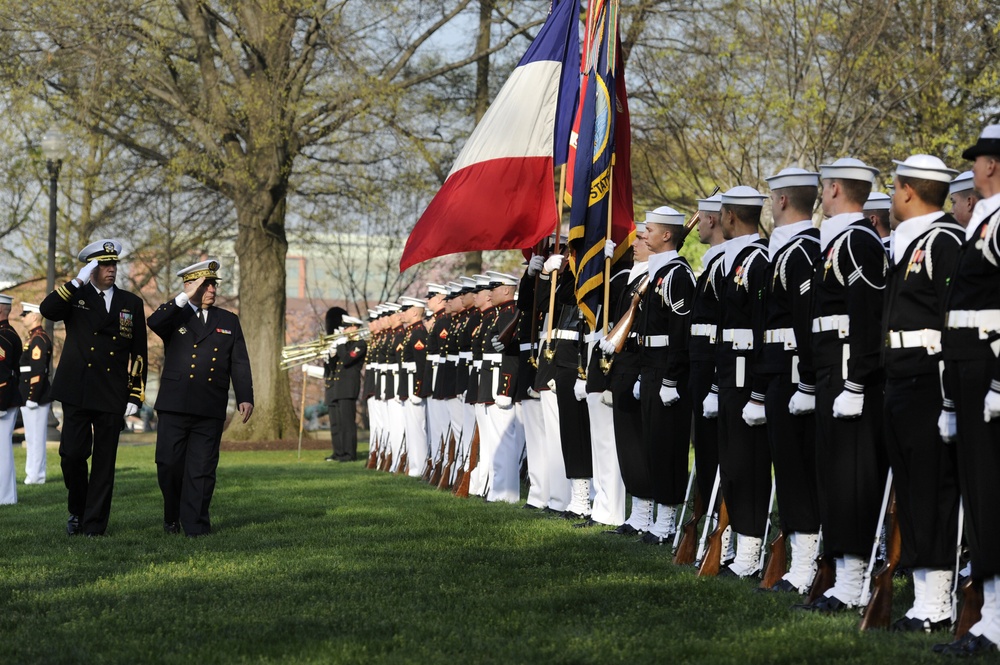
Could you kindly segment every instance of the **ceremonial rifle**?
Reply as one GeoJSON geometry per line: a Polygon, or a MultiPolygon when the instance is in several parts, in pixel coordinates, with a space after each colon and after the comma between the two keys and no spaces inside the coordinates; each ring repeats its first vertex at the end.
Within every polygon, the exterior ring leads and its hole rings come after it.
{"type": "MultiPolygon", "coordinates": [[[[684,500],[681,506],[677,519],[678,524],[683,522],[685,512],[691,499],[691,493],[694,486],[694,481],[696,474],[696,464],[692,464],[686,489],[684,500]]],[[[672,547],[676,550],[678,546],[679,540],[682,534],[682,529],[676,529],[672,547]]]]}
{"type": "Polygon", "coordinates": [[[700,566],[704,558],[706,544],[712,522],[711,515],[714,512],[720,486],[721,479],[719,467],[717,468],[709,503],[706,507],[706,511],[709,516],[705,522],[701,538],[698,544],[697,553],[695,559],[695,564],[700,566]]]}
{"type": "Polygon", "coordinates": [[[376,468],[378,461],[378,456],[379,448],[376,436],[369,435],[369,449],[370,447],[368,458],[365,469],[372,469],[376,468]]]}
{"type": "MultiPolygon", "coordinates": [[[[639,304],[648,286],[649,278],[647,273],[642,279],[633,294],[629,308],[607,335],[607,341],[614,345],[615,353],[621,352],[630,333],[635,319],[639,304]]],[[[604,355],[601,360],[601,367],[605,375],[609,373],[613,360],[604,355]]]]}
{"type": "Polygon", "coordinates": [[[449,438],[447,459],[441,472],[439,480],[437,484],[437,489],[449,489],[451,486],[451,478],[454,468],[456,456],[456,444],[454,431],[449,431],[449,438]]]}
{"type": "Polygon", "coordinates": [[[724,532],[729,525],[729,519],[724,497],[720,501],[719,516],[718,523],[715,530],[709,537],[706,549],[706,552],[699,569],[698,576],[717,576],[721,567],[722,547],[722,539],[724,532]]]}
{"type": "Polygon", "coordinates": [[[455,496],[462,498],[467,498],[469,494],[471,478],[471,474],[478,465],[479,459],[480,437],[478,423],[475,427],[470,445],[468,460],[468,467],[463,476],[461,482],[456,489],[455,496]]]}
{"type": "Polygon", "coordinates": [[[863,630],[874,629],[887,629],[891,622],[892,598],[892,579],[901,555],[901,540],[898,521],[895,494],[892,488],[892,473],[890,469],[871,558],[863,581],[861,603],[864,609],[859,628],[863,630]],[[871,573],[881,538],[883,519],[885,523],[885,532],[887,540],[886,559],[872,580],[871,573]]]}
{"type": "MultiPolygon", "coordinates": [[[[808,594],[806,598],[806,604],[811,604],[821,597],[824,593],[834,585],[836,574],[834,561],[832,555],[825,552],[817,558],[817,571],[815,575],[808,594]]],[[[822,532],[820,532],[820,539],[822,539],[822,532]]]]}
{"type": "Polygon", "coordinates": [[[760,588],[765,590],[770,589],[782,579],[788,567],[787,561],[786,536],[783,530],[779,530],[777,536],[773,539],[768,547],[769,552],[767,564],[765,568],[760,588]]]}
{"type": "Polygon", "coordinates": [[[438,448],[440,452],[440,454],[434,464],[432,473],[428,483],[436,488],[439,485],[444,463],[444,459],[447,452],[446,447],[446,436],[442,435],[438,448]]]}
{"type": "Polygon", "coordinates": [[[424,469],[423,470],[420,477],[422,481],[429,483],[431,478],[434,471],[434,464],[429,454],[425,459],[424,469]]]}
{"type": "Polygon", "coordinates": [[[962,585],[963,597],[962,608],[955,629],[955,638],[957,639],[966,635],[971,627],[980,621],[982,608],[984,599],[981,581],[974,581],[971,577],[962,585]]]}
{"type": "Polygon", "coordinates": [[[677,566],[695,563],[697,543],[697,523],[706,515],[706,505],[696,485],[694,490],[695,494],[693,514],[689,520],[683,524],[681,538],[678,544],[673,561],[677,566]]]}
{"type": "Polygon", "coordinates": [[[404,432],[403,440],[401,444],[399,460],[393,473],[397,475],[407,473],[408,457],[408,452],[406,438],[404,432]]]}

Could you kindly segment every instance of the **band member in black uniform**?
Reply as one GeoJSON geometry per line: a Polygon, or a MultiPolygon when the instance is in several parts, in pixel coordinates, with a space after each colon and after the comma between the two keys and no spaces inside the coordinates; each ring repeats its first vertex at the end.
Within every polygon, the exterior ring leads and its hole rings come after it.
{"type": "Polygon", "coordinates": [[[949,187],[949,198],[952,204],[952,215],[957,223],[964,228],[967,227],[975,207],[980,198],[975,189],[972,170],[959,174],[951,183],[949,187]]]}
{"type": "MultiPolygon", "coordinates": [[[[336,369],[336,348],[332,343],[327,352],[328,360],[324,363],[323,372],[324,384],[326,393],[324,402],[329,407],[334,406],[328,396],[336,369]]],[[[346,310],[340,307],[331,307],[325,312],[324,331],[326,336],[337,334],[340,330],[346,310]]],[[[334,421],[337,415],[330,411],[329,416],[331,426],[332,450],[331,455],[326,457],[324,461],[336,461],[338,438],[337,429],[334,421]]]]}
{"type": "Polygon", "coordinates": [[[72,281],[58,287],[43,300],[39,310],[46,319],[65,322],[66,336],[58,372],[53,381],[52,398],[62,403],[63,417],[60,447],[61,464],[68,495],[69,518],[66,529],[70,535],[100,536],[106,533],[111,506],[118,441],[124,418],[136,414],[144,398],[147,350],[144,307],[140,297],[115,287],[121,243],[113,240],[100,240],[85,247],[77,258],[86,264],[72,281]],[[93,454],[89,474],[87,461],[93,454]]]}
{"type": "Polygon", "coordinates": [[[19,363],[22,346],[21,338],[8,321],[12,306],[12,296],[0,295],[0,504],[17,504],[16,477],[12,445],[12,437],[17,417],[18,409],[23,402],[20,394],[19,363]]]}
{"type": "Polygon", "coordinates": [[[155,404],[158,415],[156,450],[157,475],[164,502],[164,531],[170,534],[184,532],[189,538],[211,534],[210,505],[215,487],[221,437],[225,423],[230,383],[233,387],[241,421],[248,422],[253,410],[253,390],[250,363],[240,322],[236,314],[215,306],[220,262],[210,259],[190,266],[177,272],[184,285],[182,292],[156,309],[147,320],[150,329],[164,341],[164,358],[159,390],[155,404]]]}
{"type": "Polygon", "coordinates": [[[20,391],[24,404],[21,408],[27,449],[24,484],[43,484],[46,479],[46,447],[48,423],[51,405],[49,371],[52,352],[52,340],[43,328],[44,319],[40,313],[38,305],[22,303],[22,318],[28,330],[28,337],[20,357],[20,391]]]}
{"type": "Polygon", "coordinates": [[[815,406],[817,429],[818,492],[825,554],[835,558],[836,584],[805,609],[836,611],[859,605],[862,590],[863,574],[872,549],[887,472],[883,440],[883,380],[879,362],[882,345],[881,331],[887,256],[881,240],[862,212],[878,170],[852,158],[842,158],[830,165],[821,165],[823,223],[821,227],[821,255],[815,266],[812,288],[813,296],[812,349],[817,376],[815,406]]]}
{"type": "Polygon", "coordinates": [[[755,355],[762,342],[759,325],[763,312],[762,296],[768,270],[767,242],[758,233],[761,211],[765,197],[752,187],[737,186],[722,194],[721,222],[726,243],[723,287],[720,297],[717,367],[720,476],[720,487],[727,506],[733,532],[738,535],[735,561],[720,571],[722,575],[748,576],[758,571],[765,524],[769,517],[770,471],[771,464],[763,402],[766,384],[764,377],[756,372],[754,365],[755,355]]]}
{"type": "Polygon", "coordinates": [[[965,234],[963,228],[942,211],[952,176],[958,175],[938,158],[918,154],[896,164],[893,201],[894,235],[887,286],[883,359],[885,374],[885,446],[891,464],[902,547],[899,566],[912,572],[915,596],[913,606],[893,626],[895,630],[925,632],[949,627],[952,616],[952,586],[956,544],[959,494],[953,447],[944,445],[935,423],[942,408],[941,361],[941,329],[947,285],[956,266],[965,234]]]}
{"type": "Polygon", "coordinates": [[[1000,484],[996,481],[1000,472],[1000,362],[995,349],[1000,345],[1000,267],[1000,125],[986,126],[976,144],[963,152],[963,159],[972,160],[975,187],[981,197],[966,228],[966,243],[947,293],[945,326],[943,343],[949,396],[954,400],[958,440],[956,445],[960,485],[965,512],[965,532],[971,555],[972,578],[982,582],[983,598],[980,621],[973,625],[965,636],[949,645],[935,648],[952,655],[995,654],[1000,643],[1000,536],[1000,484]]]}
{"type": "Polygon", "coordinates": [[[813,407],[797,414],[790,411],[789,402],[802,384],[805,393],[814,394],[815,376],[809,351],[811,328],[811,284],[814,264],[819,254],[819,229],[814,227],[812,217],[818,194],[819,174],[798,168],[788,168],[766,179],[771,189],[770,203],[775,227],[769,241],[770,260],[763,325],[763,344],[759,351],[757,371],[768,377],[765,401],[765,410],[781,527],[791,545],[791,564],[789,570],[772,588],[776,590],[805,593],[814,578],[818,551],[820,520],[816,485],[815,446],[815,419],[813,407]]]}
{"type": "Polygon", "coordinates": [[[341,325],[333,329],[342,328],[342,336],[332,342],[329,351],[330,357],[324,368],[325,390],[325,401],[329,408],[329,413],[333,454],[327,461],[348,462],[357,460],[357,428],[356,419],[357,401],[361,388],[361,372],[367,353],[367,344],[358,334],[362,321],[347,314],[341,314],[341,325]]]}

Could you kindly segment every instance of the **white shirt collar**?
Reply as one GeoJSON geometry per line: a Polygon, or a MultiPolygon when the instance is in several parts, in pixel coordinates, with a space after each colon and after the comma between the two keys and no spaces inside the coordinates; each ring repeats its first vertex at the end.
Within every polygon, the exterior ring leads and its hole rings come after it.
{"type": "Polygon", "coordinates": [[[702,268],[705,270],[714,258],[725,250],[726,241],[725,241],[709,247],[705,252],[702,258],[702,268]]]}
{"type": "Polygon", "coordinates": [[[982,221],[988,217],[1000,207],[1000,193],[999,193],[985,199],[980,200],[975,206],[970,220],[966,228],[966,234],[967,240],[972,238],[982,221]]]}
{"type": "Polygon", "coordinates": [[[826,219],[822,223],[820,227],[820,236],[821,250],[825,251],[834,238],[846,229],[851,223],[864,219],[864,214],[861,212],[849,212],[838,214],[826,219]]]}
{"type": "Polygon", "coordinates": [[[943,216],[943,211],[936,211],[931,213],[910,218],[899,223],[891,235],[890,248],[890,255],[895,263],[899,264],[904,257],[910,244],[919,236],[924,233],[933,221],[943,216]]]}
{"type": "Polygon", "coordinates": [[[813,224],[812,219],[807,219],[796,222],[775,227],[770,237],[768,245],[769,249],[770,260],[774,259],[775,255],[797,235],[802,232],[812,228],[813,224]]]}
{"type": "Polygon", "coordinates": [[[647,272],[647,261],[642,261],[640,262],[635,262],[629,272],[628,278],[628,282],[631,283],[639,276],[647,272]]]}
{"type": "Polygon", "coordinates": [[[114,284],[107,289],[103,291],[93,284],[93,281],[88,283],[94,288],[95,292],[104,297],[104,294],[108,294],[109,296],[113,296],[114,288],[114,284]]]}
{"type": "Polygon", "coordinates": [[[724,272],[728,275],[732,268],[736,258],[743,249],[751,243],[761,238],[757,232],[749,234],[729,239],[725,244],[724,268],[724,272]]]}
{"type": "Polygon", "coordinates": [[[650,277],[651,278],[670,261],[678,257],[678,252],[675,250],[669,250],[659,253],[650,255],[647,264],[647,271],[650,277]]]}

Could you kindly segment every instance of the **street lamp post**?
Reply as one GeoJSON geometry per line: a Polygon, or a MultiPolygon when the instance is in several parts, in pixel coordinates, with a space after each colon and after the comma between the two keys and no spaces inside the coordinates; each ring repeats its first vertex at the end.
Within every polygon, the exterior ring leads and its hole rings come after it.
{"type": "MultiPolygon", "coordinates": [[[[49,217],[46,286],[46,293],[51,293],[55,287],[56,236],[57,232],[57,199],[58,179],[63,159],[66,155],[66,140],[57,127],[54,126],[47,131],[43,137],[41,145],[50,179],[49,186],[49,217]]],[[[54,322],[46,320],[45,325],[47,333],[52,336],[54,327],[54,322]]]]}

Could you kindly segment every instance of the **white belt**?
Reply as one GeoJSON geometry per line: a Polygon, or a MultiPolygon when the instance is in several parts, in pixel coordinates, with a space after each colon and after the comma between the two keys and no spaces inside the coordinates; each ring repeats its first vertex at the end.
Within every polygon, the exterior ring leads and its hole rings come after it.
{"type": "Polygon", "coordinates": [[[443,362],[442,356],[438,354],[428,354],[426,357],[427,360],[433,363],[438,363],[443,362]]]}
{"type": "Polygon", "coordinates": [[[364,366],[364,367],[367,371],[368,370],[374,369],[375,365],[371,363],[369,363],[364,366]]]}
{"type": "Polygon", "coordinates": [[[382,372],[386,371],[387,367],[388,366],[384,363],[377,363],[372,366],[378,371],[382,371],[382,372]]]}
{"type": "Polygon", "coordinates": [[[477,370],[481,369],[482,365],[482,360],[473,360],[472,365],[477,370]]]}
{"type": "Polygon", "coordinates": [[[19,369],[20,372],[31,372],[31,366],[20,366],[19,369]]]}
{"type": "Polygon", "coordinates": [[[886,336],[886,346],[893,349],[904,348],[925,348],[930,355],[940,353],[942,349],[941,342],[942,331],[930,329],[921,329],[923,330],[905,331],[889,331],[886,336]]]}
{"type": "Polygon", "coordinates": [[[764,344],[777,343],[784,344],[785,350],[793,350],[797,349],[797,341],[795,335],[794,329],[790,328],[784,328],[780,329],[769,329],[764,332],[764,344]]]}
{"type": "Polygon", "coordinates": [[[845,338],[849,335],[850,325],[850,316],[845,314],[843,315],[832,315],[813,318],[812,325],[812,333],[832,331],[838,331],[840,338],[845,338]]]}
{"type": "Polygon", "coordinates": [[[552,338],[557,339],[575,341],[579,340],[579,332],[570,330],[558,329],[553,331],[552,338]]]}
{"type": "Polygon", "coordinates": [[[654,335],[652,336],[638,337],[638,343],[642,346],[649,348],[656,348],[667,347],[669,340],[669,335],[654,335]]]}
{"type": "Polygon", "coordinates": [[[589,333],[585,335],[585,340],[588,344],[598,341],[603,338],[604,334],[599,331],[594,331],[596,332],[589,333]]]}
{"type": "Polygon", "coordinates": [[[457,355],[448,354],[446,357],[448,362],[458,362],[458,361],[460,357],[461,356],[457,355]]]}
{"type": "Polygon", "coordinates": [[[947,313],[947,327],[951,329],[960,328],[969,328],[978,329],[980,339],[986,339],[991,332],[1000,331],[1000,310],[952,310],[947,313]]]}
{"type": "Polygon", "coordinates": [[[483,354],[482,358],[483,362],[498,363],[502,362],[502,354],[498,353],[494,353],[490,354],[483,354]]]}
{"type": "Polygon", "coordinates": [[[468,361],[472,360],[472,353],[471,351],[468,351],[464,352],[460,352],[458,356],[459,359],[468,361]]]}
{"type": "Polygon", "coordinates": [[[732,343],[734,350],[748,350],[753,349],[753,329],[724,329],[722,332],[722,341],[725,343],[732,343]]]}
{"type": "Polygon", "coordinates": [[[537,348],[537,343],[524,342],[520,344],[519,349],[521,352],[528,351],[533,350],[531,349],[537,348]]]}
{"type": "Polygon", "coordinates": [[[690,332],[691,336],[702,336],[709,337],[711,342],[715,341],[717,326],[714,324],[692,324],[690,332]]]}
{"type": "Polygon", "coordinates": [[[416,362],[402,362],[401,365],[402,369],[411,372],[415,372],[417,368],[416,366],[416,362]]]}

